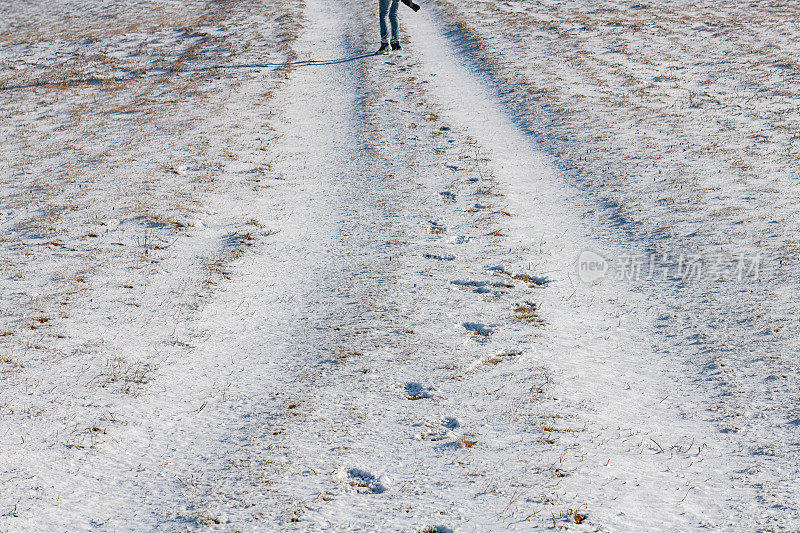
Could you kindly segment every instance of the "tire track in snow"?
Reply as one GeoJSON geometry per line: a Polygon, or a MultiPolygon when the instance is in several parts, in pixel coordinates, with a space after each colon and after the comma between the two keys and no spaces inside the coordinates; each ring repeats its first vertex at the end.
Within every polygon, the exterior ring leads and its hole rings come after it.
{"type": "MultiPolygon", "coordinates": [[[[763,17],[746,5],[727,4],[719,20],[737,20],[736,11],[747,9],[748,32],[729,26],[709,40],[699,25],[692,23],[719,6],[701,2],[688,10],[668,2],[636,8],[613,0],[587,12],[582,2],[542,4],[529,9],[526,2],[494,3],[437,2],[449,24],[450,36],[499,86],[502,99],[527,131],[535,131],[586,193],[607,200],[620,217],[597,220],[597,232],[629,243],[623,258],[664,261],[664,276],[626,271],[642,279],[634,289],[649,294],[648,305],[660,311],[658,357],[673,360],[693,382],[700,402],[679,407],[690,417],[711,421],[747,463],[737,465],[730,493],[747,484],[752,497],[730,497],[745,529],[798,529],[797,484],[797,377],[797,275],[791,236],[794,212],[792,180],[784,177],[792,168],[790,147],[776,158],[771,154],[784,139],[778,134],[789,114],[769,115],[783,106],[783,93],[770,93],[768,86],[792,84],[770,58],[792,47],[774,37],[791,38],[793,31],[757,24],[777,17],[763,17]],[[713,70],[708,93],[723,95],[718,104],[682,104],[668,93],[693,84],[713,70]],[[761,101],[755,108],[736,105],[731,80],[749,76],[761,101]],[[658,88],[659,78],[649,76],[649,68],[671,68],[675,66],[682,74],[658,88]],[[659,20],[648,31],[638,32],[635,20],[659,20]],[[656,82],[646,92],[627,91],[639,82],[656,82]],[[700,259],[686,275],[683,259],[700,259]],[[701,62],[686,61],[686,49],[698,54],[701,62]],[[591,30],[572,33],[576,19],[591,30]],[[753,69],[740,69],[741,61],[751,62],[753,69]],[[774,75],[757,75],[761,69],[770,69],[774,75]],[[732,127],[716,128],[730,118],[732,127]],[[679,20],[665,15],[679,11],[679,20]],[[616,53],[636,48],[637,54],[616,53]],[[528,27],[545,31],[519,32],[528,27]]],[[[790,16],[780,23],[792,25],[790,16]]]]}
{"type": "Polygon", "coordinates": [[[422,72],[431,76],[434,93],[451,103],[445,115],[471,133],[497,167],[499,186],[509,199],[509,210],[516,215],[510,222],[510,262],[530,260],[555,280],[542,295],[541,314],[553,328],[537,344],[564,400],[558,414],[580,420],[584,429],[575,440],[575,455],[563,465],[572,474],[562,484],[568,493],[574,492],[573,508],[588,509],[590,525],[604,527],[733,527],[749,517],[746,510],[752,500],[752,490],[733,481],[746,464],[737,445],[692,414],[702,399],[681,368],[655,358],[656,327],[645,299],[618,287],[585,287],[575,278],[575,262],[580,252],[597,246],[589,224],[577,214],[594,210],[554,172],[552,166],[525,137],[475,75],[462,66],[439,29],[425,16],[412,19],[412,37],[421,46],[422,72]],[[737,485],[731,497],[730,485],[737,485]]]}
{"type": "MultiPolygon", "coordinates": [[[[271,202],[253,191],[244,173],[265,163],[266,156],[257,149],[269,124],[266,116],[247,124],[239,119],[263,112],[264,92],[277,87],[273,73],[248,70],[219,76],[201,69],[190,75],[178,72],[180,60],[197,65],[208,59],[228,66],[234,53],[240,61],[261,51],[282,56],[290,52],[293,4],[281,1],[261,6],[261,33],[249,3],[185,6],[181,25],[150,10],[145,18],[160,20],[158,29],[145,24],[132,34],[119,34],[136,9],[111,0],[113,17],[69,26],[75,40],[54,41],[46,34],[18,46],[42,55],[42,70],[57,72],[62,61],[98,69],[108,81],[119,64],[102,59],[142,46],[122,63],[131,66],[161,59],[176,70],[108,87],[84,80],[79,71],[72,71],[64,83],[43,83],[36,62],[10,76],[18,82],[6,85],[7,97],[25,107],[34,98],[42,118],[37,127],[25,128],[24,159],[38,164],[27,180],[43,179],[63,191],[64,216],[51,217],[42,235],[58,236],[58,245],[25,244],[29,272],[15,297],[17,314],[42,305],[27,293],[48,304],[46,327],[29,330],[38,348],[27,352],[24,371],[13,377],[3,373],[3,453],[0,529],[53,530],[176,528],[211,520],[185,504],[203,491],[211,464],[228,460],[212,448],[237,420],[225,427],[210,415],[215,397],[230,398],[225,365],[211,355],[198,364],[191,322],[213,274],[206,269],[206,253],[224,277],[224,263],[235,251],[235,233],[252,215],[250,202],[262,208],[271,202]],[[224,25],[226,32],[207,39],[182,29],[187,25],[224,25]],[[90,43],[76,38],[88,30],[106,36],[90,43]],[[124,108],[125,119],[113,118],[118,104],[131,100],[140,101],[124,108]],[[202,215],[207,224],[188,222],[182,213],[202,215]],[[49,172],[51,161],[60,162],[65,174],[49,172]]],[[[40,20],[65,19],[86,14],[76,2],[61,6],[40,20]]],[[[26,335],[5,338],[24,346],[26,335]]],[[[37,204],[36,185],[25,200],[37,204]]],[[[31,183],[11,179],[19,187],[31,183]]]]}
{"type": "MultiPolygon", "coordinates": [[[[316,146],[320,151],[307,157],[315,179],[330,181],[330,210],[338,236],[331,241],[328,283],[320,286],[307,349],[318,362],[301,374],[281,425],[280,455],[286,468],[275,475],[276,492],[297,503],[272,517],[280,521],[296,520],[297,528],[402,528],[471,523],[490,525],[516,519],[516,500],[529,491],[539,499],[555,498],[557,451],[537,425],[532,435],[524,435],[527,421],[539,417],[539,398],[547,382],[546,371],[522,361],[508,383],[490,387],[483,382],[489,372],[496,378],[509,374],[504,365],[520,356],[536,327],[512,315],[514,299],[534,290],[495,267],[505,248],[498,236],[508,215],[501,212],[501,199],[474,143],[439,120],[412,63],[395,56],[352,65],[296,71],[287,98],[292,104],[288,126],[298,133],[286,146],[316,146]],[[464,290],[458,280],[491,279],[476,290],[464,290]],[[330,122],[338,125],[334,141],[321,130],[330,122]],[[333,80],[338,94],[327,98],[328,85],[319,80],[333,80]],[[509,412],[500,423],[491,421],[498,409],[509,412]],[[529,458],[524,455],[532,443],[541,452],[529,458]],[[355,156],[341,146],[360,148],[355,156]],[[498,471],[495,466],[505,462],[509,468],[498,471]],[[354,113],[361,122],[349,122],[354,113]],[[307,114],[317,118],[309,125],[307,114]]],[[[360,13],[356,2],[330,5],[310,1],[307,43],[321,43],[347,57],[357,55],[358,41],[374,23],[363,14],[346,24],[348,13],[360,13]],[[339,35],[351,35],[341,48],[339,35]]]]}

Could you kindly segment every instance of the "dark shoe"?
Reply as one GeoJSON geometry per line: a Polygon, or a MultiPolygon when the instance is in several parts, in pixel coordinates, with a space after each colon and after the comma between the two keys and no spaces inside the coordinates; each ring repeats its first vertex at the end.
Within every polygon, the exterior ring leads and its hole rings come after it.
{"type": "Polygon", "coordinates": [[[401,50],[401,46],[399,42],[395,41],[391,43],[391,49],[394,51],[401,50]]]}
{"type": "Polygon", "coordinates": [[[389,43],[381,43],[380,47],[376,53],[376,55],[381,55],[388,54],[390,46],[389,43]]]}

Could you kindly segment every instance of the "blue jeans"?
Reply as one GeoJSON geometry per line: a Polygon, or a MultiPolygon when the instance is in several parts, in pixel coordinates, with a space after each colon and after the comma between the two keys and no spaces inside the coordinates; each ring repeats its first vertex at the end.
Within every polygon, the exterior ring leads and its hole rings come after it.
{"type": "Polygon", "coordinates": [[[399,4],[399,0],[379,0],[379,14],[380,26],[381,42],[385,43],[389,42],[389,33],[386,22],[387,14],[391,25],[391,38],[392,42],[399,42],[399,26],[397,16],[397,12],[399,4]]]}

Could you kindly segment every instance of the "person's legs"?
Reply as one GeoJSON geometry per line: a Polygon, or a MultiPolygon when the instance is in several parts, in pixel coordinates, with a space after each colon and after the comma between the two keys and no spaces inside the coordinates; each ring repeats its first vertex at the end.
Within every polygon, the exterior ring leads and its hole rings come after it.
{"type": "Polygon", "coordinates": [[[389,18],[391,26],[391,38],[392,42],[397,43],[399,42],[399,25],[397,15],[398,8],[399,4],[399,0],[391,0],[391,6],[389,9],[389,18]]]}
{"type": "Polygon", "coordinates": [[[391,0],[379,0],[379,11],[380,31],[381,43],[389,43],[389,32],[387,26],[386,19],[388,12],[389,14],[391,0]]]}

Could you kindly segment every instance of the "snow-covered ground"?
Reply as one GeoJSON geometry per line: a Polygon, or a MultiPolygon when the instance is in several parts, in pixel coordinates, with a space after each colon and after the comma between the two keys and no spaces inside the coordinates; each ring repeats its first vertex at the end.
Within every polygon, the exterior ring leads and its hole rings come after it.
{"type": "Polygon", "coordinates": [[[793,4],[576,2],[431,0],[417,15],[401,6],[404,51],[373,57],[376,23],[374,0],[185,1],[67,0],[0,4],[0,310],[0,531],[99,530],[221,530],[493,531],[555,529],[586,531],[797,530],[800,526],[800,437],[796,231],[797,13],[793,4]]]}
{"type": "Polygon", "coordinates": [[[616,242],[629,238],[627,250],[598,250],[604,258],[617,259],[616,275],[635,283],[659,317],[656,341],[659,356],[684,365],[685,380],[694,381],[705,402],[691,407],[729,436],[748,466],[736,474],[737,485],[756,489],[750,516],[760,528],[797,529],[800,492],[800,413],[797,406],[800,387],[797,232],[798,99],[800,80],[797,76],[798,28],[797,5],[786,1],[759,5],[736,2],[704,3],[673,1],[654,3],[607,1],[587,5],[582,2],[489,2],[439,2],[455,45],[467,51],[475,65],[498,87],[498,95],[520,127],[534,135],[566,176],[607,210],[588,210],[598,233],[616,242]],[[654,276],[649,275],[651,261],[658,265],[654,276]]]}

